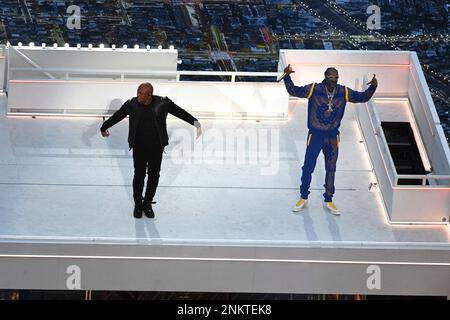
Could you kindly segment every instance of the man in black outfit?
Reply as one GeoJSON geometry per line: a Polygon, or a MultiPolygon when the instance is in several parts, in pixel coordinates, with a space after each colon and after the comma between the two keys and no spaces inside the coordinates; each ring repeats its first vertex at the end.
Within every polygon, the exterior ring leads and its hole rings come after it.
{"type": "Polygon", "coordinates": [[[158,185],[162,156],[164,149],[168,144],[168,136],[166,124],[166,118],[169,113],[193,125],[197,128],[197,139],[202,133],[200,124],[197,119],[183,109],[178,106],[168,98],[153,95],[153,86],[149,83],[143,83],[138,87],[137,96],[125,102],[120,109],[113,114],[107,121],[105,121],[100,129],[103,137],[107,137],[110,135],[108,129],[129,115],[129,128],[128,141],[130,150],[133,149],[134,174],[133,183],[133,196],[135,204],[134,213],[134,218],[142,218],[142,211],[149,218],[154,218],[154,213],[152,209],[152,201],[158,185]],[[142,196],[144,185],[144,181],[147,167],[148,169],[148,175],[147,186],[144,198],[142,196]]]}

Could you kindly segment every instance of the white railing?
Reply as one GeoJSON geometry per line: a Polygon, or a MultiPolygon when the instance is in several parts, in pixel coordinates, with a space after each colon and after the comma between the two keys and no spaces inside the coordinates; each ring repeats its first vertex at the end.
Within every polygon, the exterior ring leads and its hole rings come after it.
{"type": "Polygon", "coordinates": [[[366,106],[372,127],[373,132],[375,136],[379,137],[379,139],[376,139],[377,143],[384,165],[387,170],[387,173],[393,185],[397,185],[397,175],[395,165],[391,156],[390,151],[388,147],[387,141],[381,126],[381,122],[373,99],[370,99],[366,104],[366,106]]]}
{"type": "MultiPolygon", "coordinates": [[[[426,185],[427,179],[430,183],[430,180],[437,180],[439,181],[446,180],[449,182],[448,184],[450,187],[450,175],[434,175],[430,174],[418,175],[398,174],[390,152],[386,138],[383,130],[381,126],[381,122],[373,99],[370,99],[366,104],[366,108],[368,109],[368,113],[374,134],[380,138],[376,140],[378,145],[381,156],[389,177],[391,178],[391,182],[393,186],[398,186],[398,179],[413,180],[421,180],[421,186],[432,187],[426,185]]],[[[364,77],[364,84],[367,83],[367,79],[368,78],[364,77]]],[[[367,86],[363,86],[364,91],[367,86]]]]}
{"type": "MultiPolygon", "coordinates": [[[[221,76],[230,77],[230,81],[222,81],[225,82],[236,82],[236,77],[242,76],[243,77],[278,77],[283,73],[277,72],[251,72],[205,71],[149,71],[129,70],[79,69],[53,68],[21,68],[16,67],[8,69],[10,70],[9,79],[14,81],[14,72],[27,72],[42,73],[47,75],[47,79],[49,78],[47,74],[51,73],[56,74],[64,74],[64,80],[71,80],[71,76],[76,75],[105,76],[110,76],[109,78],[113,78],[112,76],[120,77],[120,81],[124,81],[126,77],[132,79],[132,76],[146,76],[154,78],[161,77],[159,78],[169,77],[176,78],[176,81],[184,81],[179,78],[182,76],[221,76]]],[[[62,79],[54,79],[58,81],[62,79]]],[[[246,81],[238,81],[242,83],[246,81]]]]}
{"type": "MultiPolygon", "coordinates": [[[[424,85],[428,91],[429,89],[426,80],[423,74],[419,72],[421,65],[416,54],[415,53],[411,55],[411,59],[416,68],[410,68],[410,79],[412,79],[417,96],[420,101],[420,108],[424,115],[427,122],[428,128],[432,136],[435,136],[436,132],[435,133],[434,121],[430,120],[430,116],[432,118],[430,111],[426,106],[428,106],[427,97],[427,92],[423,90],[424,85]]],[[[430,95],[431,102],[432,100],[430,95]]]]}
{"type": "Polygon", "coordinates": [[[429,180],[448,180],[449,182],[449,187],[450,185],[450,175],[409,175],[403,174],[401,175],[397,175],[397,179],[407,179],[422,180],[421,184],[422,186],[426,186],[426,181],[429,180]]]}
{"type": "Polygon", "coordinates": [[[281,75],[277,72],[231,72],[209,71],[171,71],[136,69],[89,69],[85,67],[81,68],[56,68],[10,67],[8,108],[10,114],[43,114],[52,115],[67,114],[71,116],[87,114],[91,116],[101,114],[110,109],[111,99],[110,95],[112,87],[116,98],[124,99],[134,93],[136,82],[148,81],[158,83],[158,94],[165,95],[170,94],[176,103],[181,103],[189,111],[195,112],[197,116],[218,118],[273,119],[271,120],[287,119],[288,95],[282,83],[277,83],[276,79],[281,75]],[[56,99],[49,96],[54,89],[65,93],[63,99],[56,99]],[[39,95],[39,99],[33,100],[21,93],[23,89],[33,96],[39,95]],[[96,92],[94,97],[84,94],[87,92],[96,92]],[[244,96],[239,98],[232,92],[235,91],[244,96]],[[92,84],[98,88],[94,91],[92,84]],[[48,74],[52,75],[53,79],[49,78],[48,74]]]}

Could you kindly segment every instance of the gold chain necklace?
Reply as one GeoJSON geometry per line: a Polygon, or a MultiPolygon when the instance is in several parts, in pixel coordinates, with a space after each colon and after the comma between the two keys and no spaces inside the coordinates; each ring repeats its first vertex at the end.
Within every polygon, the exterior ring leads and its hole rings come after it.
{"type": "Polygon", "coordinates": [[[328,99],[328,105],[327,103],[328,107],[327,112],[331,112],[333,111],[333,107],[332,100],[334,96],[336,89],[336,87],[334,87],[333,91],[331,94],[328,90],[327,86],[325,84],[325,87],[328,99]]]}

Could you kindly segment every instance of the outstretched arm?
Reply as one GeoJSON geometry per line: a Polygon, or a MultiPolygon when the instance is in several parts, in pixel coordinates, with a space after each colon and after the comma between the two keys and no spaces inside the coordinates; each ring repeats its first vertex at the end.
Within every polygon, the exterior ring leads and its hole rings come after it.
{"type": "Polygon", "coordinates": [[[367,102],[372,97],[376,90],[378,84],[374,74],[373,78],[372,79],[368,84],[370,84],[369,88],[362,92],[355,91],[346,87],[346,100],[350,102],[358,103],[367,102]]]}
{"type": "Polygon", "coordinates": [[[308,98],[311,96],[312,92],[312,88],[313,84],[311,84],[304,86],[295,86],[290,76],[290,74],[296,72],[294,71],[293,71],[289,64],[284,70],[284,74],[283,77],[286,88],[288,92],[291,96],[293,96],[301,98],[308,98]]]}
{"type": "Polygon", "coordinates": [[[124,119],[129,113],[129,100],[122,105],[120,109],[115,112],[109,119],[104,122],[100,129],[102,136],[106,137],[110,135],[107,129],[113,126],[117,123],[124,119]]]}
{"type": "Polygon", "coordinates": [[[293,96],[301,98],[310,98],[311,95],[313,90],[312,89],[313,84],[309,84],[305,86],[295,86],[290,76],[289,75],[284,78],[284,82],[287,90],[290,95],[293,96]]]}
{"type": "Polygon", "coordinates": [[[168,98],[164,98],[167,99],[168,105],[168,112],[173,115],[182,120],[196,127],[197,129],[197,138],[201,135],[202,131],[201,129],[201,125],[199,121],[189,113],[177,105],[171,100],[168,98]]]}

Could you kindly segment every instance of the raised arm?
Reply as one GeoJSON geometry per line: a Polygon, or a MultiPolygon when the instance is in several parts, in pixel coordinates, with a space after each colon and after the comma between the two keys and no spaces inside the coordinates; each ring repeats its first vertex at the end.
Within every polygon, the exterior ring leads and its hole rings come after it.
{"type": "Polygon", "coordinates": [[[375,92],[378,85],[377,80],[374,73],[372,80],[367,84],[371,84],[370,85],[364,92],[358,92],[346,87],[346,99],[348,102],[359,103],[365,102],[369,101],[375,92]]]}
{"type": "Polygon", "coordinates": [[[290,76],[290,74],[295,72],[289,64],[284,70],[284,73],[281,79],[284,79],[284,82],[287,90],[290,95],[293,96],[301,98],[308,98],[311,96],[313,89],[313,85],[315,84],[311,84],[304,86],[295,86],[290,76]]]}
{"type": "Polygon", "coordinates": [[[357,103],[368,102],[373,95],[376,90],[377,86],[370,85],[368,89],[363,92],[355,91],[351,89],[346,87],[347,92],[346,97],[348,102],[357,103]]]}
{"type": "Polygon", "coordinates": [[[287,90],[290,95],[293,96],[301,98],[307,98],[309,99],[312,94],[314,84],[310,84],[303,86],[295,86],[290,76],[289,75],[284,78],[284,82],[287,90]]]}

